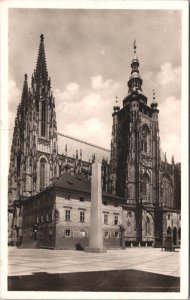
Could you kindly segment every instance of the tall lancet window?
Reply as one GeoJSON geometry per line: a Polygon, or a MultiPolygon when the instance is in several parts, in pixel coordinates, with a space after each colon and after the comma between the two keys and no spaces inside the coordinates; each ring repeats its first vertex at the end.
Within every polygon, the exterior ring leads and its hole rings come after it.
{"type": "Polygon", "coordinates": [[[47,113],[47,106],[45,101],[42,102],[41,118],[41,136],[44,137],[46,136],[46,129],[47,113]]]}
{"type": "Polygon", "coordinates": [[[150,196],[150,179],[148,175],[148,174],[145,173],[143,176],[142,181],[142,197],[144,202],[145,200],[145,202],[149,200],[150,196]]]}
{"type": "Polygon", "coordinates": [[[41,189],[45,187],[46,183],[46,174],[47,170],[46,169],[47,163],[45,159],[46,158],[41,158],[40,163],[40,187],[41,189]]]}
{"type": "Polygon", "coordinates": [[[169,207],[173,207],[173,188],[171,179],[167,176],[163,176],[162,180],[161,181],[161,197],[162,201],[164,204],[164,206],[169,207]]]}

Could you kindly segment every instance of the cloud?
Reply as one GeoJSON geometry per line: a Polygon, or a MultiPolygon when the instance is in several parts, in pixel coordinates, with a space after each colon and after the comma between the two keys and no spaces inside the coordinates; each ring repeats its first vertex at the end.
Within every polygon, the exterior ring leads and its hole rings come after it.
{"type": "Polygon", "coordinates": [[[8,139],[9,153],[10,151],[10,147],[11,147],[13,131],[17,107],[20,101],[21,97],[21,92],[17,86],[15,81],[11,78],[10,77],[8,84],[8,88],[9,92],[8,97],[8,121],[9,135],[8,139]]]}
{"type": "Polygon", "coordinates": [[[63,91],[62,92],[59,88],[55,88],[54,91],[54,95],[58,102],[63,100],[66,101],[75,101],[77,96],[79,92],[79,84],[75,82],[72,82],[68,83],[63,91]]]}
{"type": "Polygon", "coordinates": [[[9,93],[8,106],[9,104],[9,111],[11,111],[15,113],[16,109],[21,97],[21,92],[16,85],[16,82],[14,80],[10,79],[8,83],[9,93]]]}
{"type": "MultiPolygon", "coordinates": [[[[159,70],[156,72],[151,71],[146,73],[143,77],[146,89],[145,93],[150,94],[150,88],[155,89],[156,95],[156,100],[158,103],[158,109],[160,110],[159,117],[161,143],[162,152],[166,152],[169,160],[170,161],[173,154],[175,155],[177,161],[180,161],[180,146],[181,130],[180,126],[181,122],[181,66],[172,66],[172,63],[166,62],[161,65],[159,70]]],[[[149,105],[152,101],[152,97],[150,97],[149,105]]]]}
{"type": "Polygon", "coordinates": [[[171,63],[167,62],[161,65],[161,69],[156,76],[157,83],[162,86],[176,85],[177,82],[178,86],[180,84],[180,80],[179,79],[181,75],[181,68],[179,67],[175,67],[177,68],[172,67],[171,63]]]}
{"type": "Polygon", "coordinates": [[[180,161],[180,145],[181,137],[180,139],[181,127],[181,102],[173,96],[169,96],[171,97],[166,98],[166,100],[161,103],[159,108],[160,110],[159,118],[160,124],[161,147],[163,151],[167,153],[167,156],[170,162],[172,154],[173,155],[175,155],[177,161],[180,161]]]}
{"type": "Polygon", "coordinates": [[[82,139],[94,143],[94,139],[95,141],[95,143],[101,145],[102,143],[102,139],[104,139],[106,135],[106,127],[104,123],[100,121],[97,117],[81,121],[81,123],[74,122],[66,125],[66,129],[70,134],[72,136],[76,136],[77,131],[82,139]]]}
{"type": "Polygon", "coordinates": [[[143,75],[143,84],[145,87],[146,92],[150,93],[150,88],[155,89],[156,95],[159,99],[159,103],[163,101],[166,97],[171,96],[176,96],[174,97],[179,98],[181,97],[180,92],[181,94],[181,67],[179,66],[173,67],[170,62],[166,62],[161,65],[159,70],[156,72],[150,71],[148,72],[143,75]]]}
{"type": "Polygon", "coordinates": [[[104,89],[111,88],[113,90],[117,90],[119,86],[119,83],[115,82],[111,79],[109,79],[103,82],[103,79],[101,75],[98,75],[91,78],[91,85],[93,89],[104,89]]]}
{"type": "Polygon", "coordinates": [[[112,119],[112,109],[115,97],[120,86],[121,83],[115,82],[111,79],[103,80],[102,75],[92,76],[89,82],[89,86],[85,89],[80,87],[77,83],[74,84],[68,83],[63,91],[56,89],[54,94],[56,99],[55,99],[57,115],[58,131],[75,136],[105,147],[110,147],[112,119]],[[72,96],[74,91],[75,95],[75,100],[74,102],[72,96]],[[68,87],[73,87],[69,91],[68,87]]]}

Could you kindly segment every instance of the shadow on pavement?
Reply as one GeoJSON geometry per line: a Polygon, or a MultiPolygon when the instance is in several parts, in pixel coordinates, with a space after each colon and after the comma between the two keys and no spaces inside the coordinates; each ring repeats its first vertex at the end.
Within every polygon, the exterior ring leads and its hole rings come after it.
{"type": "Polygon", "coordinates": [[[180,278],[178,277],[169,276],[146,272],[127,269],[129,270],[120,270],[104,271],[90,272],[64,273],[50,274],[45,272],[37,273],[33,273],[33,275],[15,276],[8,276],[8,290],[11,291],[90,291],[121,292],[180,292],[180,278]]]}

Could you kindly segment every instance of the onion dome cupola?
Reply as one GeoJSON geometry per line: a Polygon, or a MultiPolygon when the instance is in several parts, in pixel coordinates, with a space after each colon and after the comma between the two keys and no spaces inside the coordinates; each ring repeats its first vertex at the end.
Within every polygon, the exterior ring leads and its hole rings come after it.
{"type": "Polygon", "coordinates": [[[128,91],[129,93],[133,91],[138,91],[138,90],[142,91],[142,80],[139,74],[139,69],[138,71],[139,65],[139,63],[136,52],[136,41],[134,41],[134,54],[133,59],[131,65],[132,70],[131,71],[131,75],[128,82],[128,86],[129,90],[128,91]]]}

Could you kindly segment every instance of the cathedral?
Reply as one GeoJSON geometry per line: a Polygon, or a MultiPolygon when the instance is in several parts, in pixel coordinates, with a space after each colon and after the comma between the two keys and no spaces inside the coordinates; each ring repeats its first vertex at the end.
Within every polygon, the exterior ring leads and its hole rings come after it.
{"type": "Polygon", "coordinates": [[[102,164],[102,219],[103,241],[106,248],[121,247],[121,235],[125,240],[125,246],[148,246],[161,247],[167,235],[172,237],[173,245],[180,246],[181,234],[181,165],[175,163],[173,157],[170,164],[160,148],[159,125],[159,109],[153,91],[153,100],[150,106],[147,104],[148,100],[141,89],[143,81],[139,73],[139,62],[136,52],[136,46],[134,42],[134,52],[131,64],[131,73],[128,83],[128,92],[120,108],[117,102],[113,108],[113,120],[110,150],[61,133],[57,130],[56,115],[56,99],[54,98],[47,67],[44,42],[44,37],[41,33],[36,67],[31,77],[31,85],[28,84],[28,77],[25,73],[21,100],[18,106],[16,115],[11,148],[8,184],[8,203],[9,245],[33,248],[40,247],[56,249],[76,249],[81,250],[88,245],[90,224],[91,178],[92,165],[95,160],[102,164]]]}

